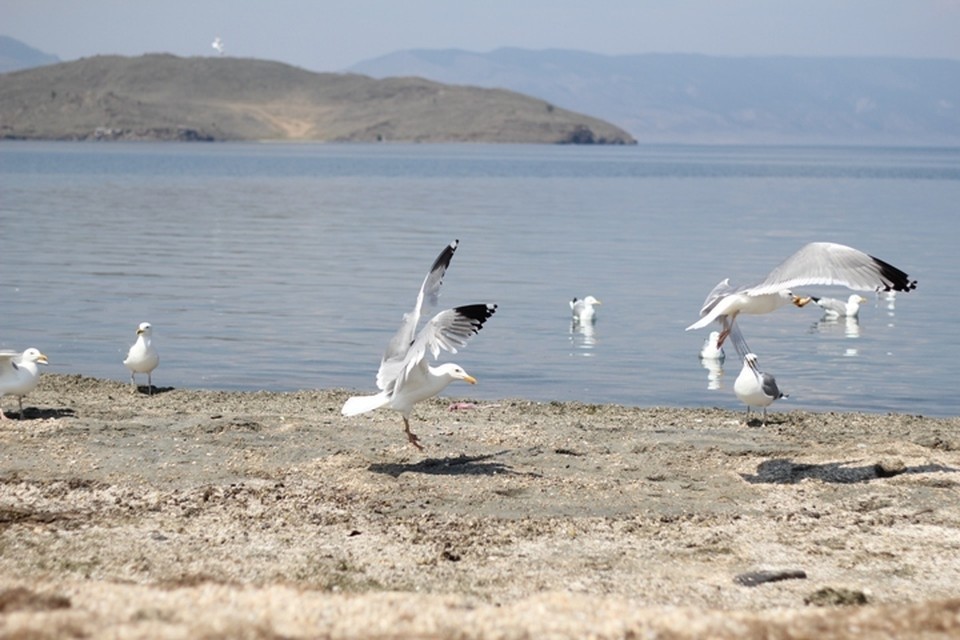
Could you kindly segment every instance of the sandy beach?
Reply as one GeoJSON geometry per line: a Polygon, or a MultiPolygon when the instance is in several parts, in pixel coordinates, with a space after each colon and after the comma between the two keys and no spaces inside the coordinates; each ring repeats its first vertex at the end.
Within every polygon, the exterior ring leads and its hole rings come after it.
{"type": "Polygon", "coordinates": [[[280,393],[131,388],[127,383],[45,373],[37,390],[25,399],[25,419],[17,420],[16,398],[2,399],[9,420],[0,424],[0,636],[14,638],[566,638],[725,638],[958,637],[960,630],[960,418],[772,411],[767,425],[744,424],[742,412],[500,400],[440,399],[418,406],[412,425],[426,449],[421,453],[407,443],[398,414],[386,410],[353,418],[340,417],[343,389],[280,393]]]}

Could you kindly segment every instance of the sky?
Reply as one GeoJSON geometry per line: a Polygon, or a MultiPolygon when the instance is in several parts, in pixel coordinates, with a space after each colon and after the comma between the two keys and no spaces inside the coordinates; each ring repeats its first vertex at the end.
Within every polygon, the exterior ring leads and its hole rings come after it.
{"type": "Polygon", "coordinates": [[[0,0],[0,32],[66,61],[99,54],[135,55],[163,52],[184,56],[216,55],[211,43],[219,35],[226,55],[276,60],[316,71],[341,71],[361,61],[406,49],[460,49],[484,53],[504,46],[538,50],[558,48],[612,55],[648,53],[695,53],[731,56],[776,55],[809,56],[886,56],[960,59],[960,0],[590,0],[112,0],[0,0]]]}

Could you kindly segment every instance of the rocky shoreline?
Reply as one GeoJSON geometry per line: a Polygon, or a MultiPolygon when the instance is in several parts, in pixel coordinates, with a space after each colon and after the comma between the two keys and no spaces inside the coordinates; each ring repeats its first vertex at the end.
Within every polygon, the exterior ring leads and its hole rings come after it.
{"type": "MultiPolygon", "coordinates": [[[[159,389],[151,396],[114,381],[47,373],[25,403],[25,419],[0,423],[0,632],[5,637],[215,638],[406,637],[507,638],[548,637],[845,637],[862,635],[952,637],[960,631],[960,418],[774,411],[765,427],[742,424],[742,414],[721,410],[643,408],[505,399],[495,403],[439,400],[419,406],[412,425],[427,449],[422,453],[407,444],[398,415],[386,411],[347,419],[338,413],[347,391],[247,392],[159,389]]],[[[4,398],[8,416],[16,419],[15,400],[4,398]]]]}

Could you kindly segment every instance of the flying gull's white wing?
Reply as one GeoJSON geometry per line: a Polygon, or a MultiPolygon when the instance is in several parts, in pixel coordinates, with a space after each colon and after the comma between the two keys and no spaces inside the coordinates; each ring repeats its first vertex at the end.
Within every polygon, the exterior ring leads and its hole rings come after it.
{"type": "Polygon", "coordinates": [[[760,283],[744,288],[743,292],[752,296],[770,294],[800,286],[819,285],[844,286],[854,290],[866,291],[883,290],[908,291],[916,288],[916,281],[910,279],[906,273],[884,261],[845,245],[826,242],[814,242],[806,245],[782,262],[760,283]]]}

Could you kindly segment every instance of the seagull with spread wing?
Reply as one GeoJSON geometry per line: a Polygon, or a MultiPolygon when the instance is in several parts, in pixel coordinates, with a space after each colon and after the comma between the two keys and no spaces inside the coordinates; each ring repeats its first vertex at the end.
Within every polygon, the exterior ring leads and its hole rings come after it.
{"type": "Polygon", "coordinates": [[[811,298],[797,296],[791,292],[792,287],[815,285],[834,285],[860,291],[909,291],[916,288],[917,283],[904,272],[890,264],[849,246],[828,242],[814,242],[806,245],[785,260],[758,283],[738,288],[731,285],[728,278],[722,281],[708,294],[701,310],[701,318],[685,330],[700,329],[717,320],[723,326],[717,346],[722,346],[734,325],[737,315],[741,313],[756,314],[769,313],[788,303],[801,307],[809,303],[811,298]]]}
{"type": "Polygon", "coordinates": [[[417,332],[424,306],[435,306],[444,276],[460,240],[455,240],[441,252],[423,281],[413,310],[405,314],[401,327],[391,340],[382,358],[376,381],[380,392],[376,394],[350,397],[345,403],[341,412],[343,416],[354,416],[383,407],[398,411],[403,419],[405,433],[410,443],[422,451],[418,436],[410,431],[409,419],[415,404],[438,394],[455,380],[462,380],[474,385],[477,381],[456,363],[444,363],[435,367],[428,364],[428,351],[435,360],[443,349],[453,354],[469,340],[497,310],[496,304],[473,304],[445,310],[436,314],[417,332]]]}

